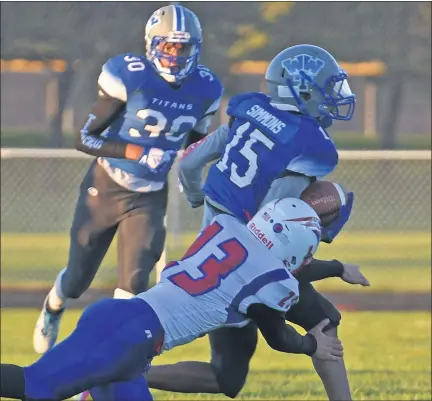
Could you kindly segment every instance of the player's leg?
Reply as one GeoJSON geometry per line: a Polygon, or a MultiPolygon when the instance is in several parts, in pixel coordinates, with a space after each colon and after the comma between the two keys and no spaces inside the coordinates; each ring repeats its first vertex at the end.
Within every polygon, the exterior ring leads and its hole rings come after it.
{"type": "Polygon", "coordinates": [[[251,323],[242,328],[223,328],[215,331],[209,334],[211,349],[211,364],[215,373],[220,392],[231,398],[235,398],[244,386],[249,370],[249,363],[256,349],[258,341],[258,329],[254,323],[251,323]]]}
{"type": "Polygon", "coordinates": [[[249,369],[249,363],[255,351],[257,343],[257,327],[252,323],[242,328],[222,328],[209,333],[211,349],[211,363],[189,361],[168,365],[153,365],[147,376],[148,384],[152,388],[168,391],[187,393],[222,393],[234,399],[244,386],[249,369]]]}
{"type": "Polygon", "coordinates": [[[119,271],[118,286],[116,293],[125,291],[131,294],[137,294],[146,290],[148,286],[150,273],[162,255],[165,239],[166,232],[164,221],[167,205],[167,187],[160,191],[147,193],[136,193],[131,206],[131,210],[127,212],[118,227],[118,267],[119,271]]]}
{"type": "MultiPolygon", "coordinates": [[[[128,299],[148,288],[149,276],[154,266],[160,258],[163,251],[166,232],[164,222],[164,218],[166,213],[168,189],[166,187],[160,191],[145,193],[134,193],[130,200],[130,204],[123,217],[118,228],[118,286],[114,293],[115,298],[128,299]]],[[[109,391],[113,393],[121,392],[115,385],[111,385],[109,391]]],[[[93,389],[91,393],[99,394],[101,389],[93,389]]]]}
{"type": "MultiPolygon", "coordinates": [[[[131,210],[127,212],[124,218],[120,223],[118,229],[118,266],[119,272],[118,285],[114,294],[115,298],[130,299],[133,295],[144,291],[148,288],[149,276],[154,266],[160,258],[164,247],[165,235],[164,219],[167,205],[167,188],[153,193],[134,194],[131,205],[131,210]]],[[[116,395],[121,395],[120,399],[125,399],[133,401],[137,399],[146,400],[149,396],[144,396],[142,392],[144,387],[139,385],[135,381],[125,383],[115,383],[103,388],[94,388],[90,392],[94,401],[111,399],[115,400],[116,395]]]]}
{"type": "Polygon", "coordinates": [[[137,379],[146,368],[148,359],[156,355],[163,338],[163,330],[157,316],[149,305],[141,299],[136,298],[131,300],[122,300],[110,299],[97,302],[85,310],[74,331],[70,336],[46,353],[36,362],[30,366],[23,368],[24,378],[24,387],[20,376],[20,372],[13,368],[5,368],[4,373],[20,388],[2,387],[1,391],[10,395],[25,392],[25,396],[31,399],[66,399],[83,390],[116,382],[123,382],[131,380],[130,384],[141,386],[140,391],[134,390],[134,394],[145,394],[146,388],[145,381],[137,379]]]}
{"type": "Polygon", "coordinates": [[[59,324],[68,300],[72,298],[78,298],[90,285],[110,245],[115,234],[121,203],[119,194],[122,190],[95,161],[81,183],[79,196],[76,206],[70,233],[70,242],[68,263],[66,268],[62,270],[56,279],[54,286],[46,298],[34,332],[33,343],[35,351],[39,353],[44,353],[54,345],[57,337],[59,324]]]}
{"type": "Polygon", "coordinates": [[[89,391],[93,401],[116,401],[120,400],[135,401],[152,401],[153,399],[148,386],[146,379],[143,375],[138,375],[136,378],[125,382],[118,382],[94,388],[89,391]]]}
{"type": "MultiPolygon", "coordinates": [[[[329,319],[330,323],[325,330],[326,335],[337,337],[337,328],[341,319],[340,313],[332,303],[314,289],[310,283],[300,284],[300,296],[299,303],[293,306],[286,314],[286,319],[301,326],[308,331],[325,318],[329,319]]],[[[351,394],[346,369],[343,359],[339,361],[329,361],[312,358],[315,369],[322,381],[326,390],[329,400],[351,400],[351,394]]]]}

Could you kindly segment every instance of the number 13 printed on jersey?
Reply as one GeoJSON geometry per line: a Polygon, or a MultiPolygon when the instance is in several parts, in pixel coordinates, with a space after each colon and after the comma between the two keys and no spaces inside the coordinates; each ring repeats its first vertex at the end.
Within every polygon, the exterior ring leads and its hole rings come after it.
{"type": "MultiPolygon", "coordinates": [[[[202,273],[202,277],[194,278],[186,271],[182,271],[174,274],[168,277],[171,282],[181,288],[189,294],[193,296],[199,296],[218,288],[224,278],[237,269],[244,263],[248,255],[246,248],[235,238],[230,238],[217,244],[217,247],[223,252],[224,256],[220,259],[213,253],[203,253],[207,256],[197,268],[202,273]]],[[[181,260],[185,261],[195,255],[200,251],[205,249],[211,241],[214,238],[225,228],[216,222],[204,229],[181,260]]],[[[177,261],[167,265],[165,269],[175,266],[179,266],[177,261]]]]}

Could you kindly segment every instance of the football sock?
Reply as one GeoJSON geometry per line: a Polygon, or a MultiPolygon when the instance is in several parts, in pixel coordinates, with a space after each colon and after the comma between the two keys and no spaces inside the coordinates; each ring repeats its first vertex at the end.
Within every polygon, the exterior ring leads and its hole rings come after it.
{"type": "Polygon", "coordinates": [[[48,310],[53,313],[57,312],[61,312],[65,307],[67,299],[63,294],[61,287],[61,282],[66,268],[64,268],[59,274],[56,279],[55,283],[49,294],[48,298],[47,307],[48,310]]]}

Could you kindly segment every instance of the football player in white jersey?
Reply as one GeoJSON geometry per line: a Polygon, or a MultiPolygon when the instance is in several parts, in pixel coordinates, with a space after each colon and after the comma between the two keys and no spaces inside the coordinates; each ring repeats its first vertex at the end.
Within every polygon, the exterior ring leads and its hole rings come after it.
{"type": "MultiPolygon", "coordinates": [[[[192,207],[204,206],[203,228],[219,213],[230,213],[242,219],[254,213],[259,206],[277,198],[298,197],[315,180],[330,173],[336,166],[338,159],[336,147],[324,127],[328,127],[334,119],[349,120],[354,110],[355,97],[349,88],[347,76],[332,56],[324,49],[311,45],[296,45],[283,50],[270,62],[266,75],[269,95],[253,93],[237,95],[229,101],[227,113],[230,117],[230,124],[219,127],[215,132],[189,147],[185,152],[179,166],[179,178],[188,201],[192,207]],[[291,138],[283,152],[277,153],[278,144],[266,128],[280,126],[283,117],[287,136],[291,138]],[[202,171],[205,164],[216,161],[210,169],[204,185],[202,185],[202,171]],[[300,149],[294,158],[290,157],[290,149],[300,149]],[[299,94],[291,90],[302,82],[299,94]],[[302,130],[304,119],[311,125],[302,130]],[[316,72],[312,69],[321,66],[316,72]]],[[[222,393],[234,399],[246,382],[250,361],[255,351],[258,339],[256,325],[250,324],[240,329],[221,328],[210,333],[211,363],[183,361],[173,365],[153,366],[147,377],[150,387],[168,391],[191,393],[222,393]]],[[[307,331],[326,318],[331,322],[325,329],[327,334],[337,337],[337,329],[342,316],[331,302],[315,290],[311,282],[326,276],[338,276],[350,283],[368,286],[368,282],[356,266],[335,261],[315,261],[295,274],[300,284],[300,301],[285,314],[286,320],[299,325],[307,331]]],[[[314,367],[322,380],[330,400],[351,400],[349,384],[343,358],[334,363],[313,358],[314,367]]],[[[351,192],[337,219],[322,231],[322,241],[331,242],[349,218],[354,196],[351,192]]],[[[283,136],[284,131],[277,129],[277,136],[283,136]]]]}
{"type": "Polygon", "coordinates": [[[305,335],[300,335],[292,326],[285,324],[284,314],[299,300],[298,282],[291,274],[309,262],[319,245],[321,230],[319,218],[310,206],[298,199],[286,198],[268,203],[245,225],[232,216],[226,215],[216,216],[208,227],[203,230],[181,260],[168,264],[162,273],[162,278],[157,285],[131,299],[108,299],[97,302],[86,309],[72,334],[45,354],[32,365],[25,367],[7,364],[1,364],[1,396],[17,399],[34,400],[58,400],[65,399],[87,389],[99,388],[95,400],[114,400],[143,401],[152,399],[146,381],[142,374],[151,359],[163,351],[189,342],[220,327],[243,327],[254,321],[271,347],[282,352],[297,353],[328,360],[339,360],[343,354],[341,341],[321,333],[329,320],[322,321],[305,335]]]}

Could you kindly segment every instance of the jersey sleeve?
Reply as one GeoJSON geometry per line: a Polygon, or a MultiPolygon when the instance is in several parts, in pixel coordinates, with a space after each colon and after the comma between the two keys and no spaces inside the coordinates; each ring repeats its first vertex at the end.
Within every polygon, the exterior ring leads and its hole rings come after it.
{"type": "Polygon", "coordinates": [[[331,173],[337,165],[339,159],[337,149],[334,143],[325,130],[317,124],[308,127],[302,132],[303,150],[300,155],[291,160],[286,169],[292,171],[311,177],[321,178],[331,173]]]}
{"type": "Polygon", "coordinates": [[[315,337],[308,333],[304,336],[300,335],[295,329],[295,328],[285,323],[284,317],[277,311],[261,304],[253,304],[248,308],[248,312],[247,316],[253,320],[257,325],[259,329],[269,346],[277,351],[289,353],[304,354],[311,356],[316,352],[317,344],[315,337]]]}
{"type": "Polygon", "coordinates": [[[102,70],[99,76],[98,81],[99,89],[101,93],[109,96],[116,99],[126,102],[127,98],[127,89],[124,77],[123,69],[126,63],[124,59],[128,55],[121,55],[110,59],[102,66],[102,70]]]}
{"type": "Polygon", "coordinates": [[[189,146],[184,152],[179,164],[179,179],[187,199],[192,204],[196,204],[203,201],[204,195],[201,186],[202,176],[202,172],[205,165],[213,160],[220,158],[223,152],[228,136],[229,130],[227,126],[223,125],[210,134],[199,141],[189,146]]]}
{"type": "Polygon", "coordinates": [[[205,112],[203,117],[198,121],[194,127],[194,130],[202,134],[202,135],[206,135],[210,127],[211,121],[214,115],[220,107],[222,99],[223,93],[223,87],[219,80],[214,76],[214,81],[210,82],[211,87],[210,91],[212,94],[211,101],[210,99],[211,104],[210,105],[205,112]]]}
{"type": "Polygon", "coordinates": [[[258,92],[249,92],[251,93],[247,93],[236,95],[230,98],[227,108],[227,114],[232,117],[236,117],[238,116],[236,112],[239,106],[245,101],[249,101],[254,98],[258,100],[268,100],[268,96],[262,93],[258,92]]]}
{"type": "Polygon", "coordinates": [[[341,277],[344,272],[344,265],[339,261],[335,259],[328,261],[313,259],[309,263],[300,268],[293,274],[300,283],[318,281],[326,278],[335,277],[341,277]]]}
{"type": "MultiPolygon", "coordinates": [[[[278,269],[273,271],[276,277],[276,271],[280,276],[283,270],[285,271],[285,279],[280,279],[263,286],[253,295],[244,299],[239,306],[239,312],[246,314],[250,305],[258,303],[262,304],[274,310],[281,312],[287,312],[293,304],[298,303],[299,296],[298,281],[285,269],[278,269]]],[[[269,276],[272,272],[268,272],[269,276]]]]}

